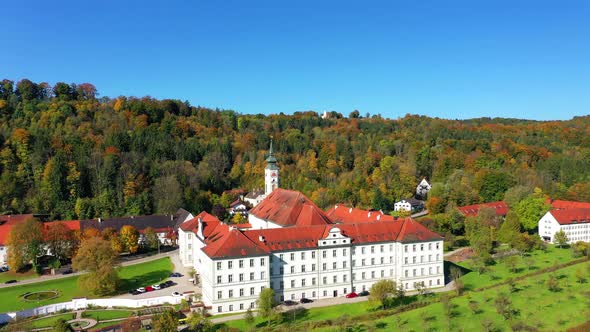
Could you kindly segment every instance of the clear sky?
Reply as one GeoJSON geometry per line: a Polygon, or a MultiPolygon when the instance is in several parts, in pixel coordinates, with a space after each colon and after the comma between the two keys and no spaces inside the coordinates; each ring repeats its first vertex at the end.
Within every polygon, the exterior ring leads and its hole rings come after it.
{"type": "Polygon", "coordinates": [[[102,96],[134,95],[188,100],[194,105],[232,109],[242,113],[289,113],[308,110],[335,111],[348,115],[352,110],[394,118],[410,113],[449,118],[466,118],[483,116],[540,119],[567,119],[573,116],[590,114],[590,1],[499,0],[369,1],[225,1],[110,1],[23,1],[10,0],[0,5],[0,77],[15,80],[26,78],[39,82],[94,83],[102,96]]]}

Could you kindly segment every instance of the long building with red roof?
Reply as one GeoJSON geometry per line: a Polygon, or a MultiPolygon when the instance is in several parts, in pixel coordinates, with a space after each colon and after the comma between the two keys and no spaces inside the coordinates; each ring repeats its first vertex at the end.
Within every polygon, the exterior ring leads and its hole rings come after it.
{"type": "Polygon", "coordinates": [[[491,202],[458,207],[458,209],[461,213],[467,217],[472,216],[478,216],[480,209],[485,208],[493,209],[496,215],[499,216],[505,217],[509,210],[509,208],[504,201],[498,201],[494,202],[491,202]]]}
{"type": "Polygon", "coordinates": [[[553,209],[549,211],[540,219],[538,224],[539,234],[544,241],[554,243],[555,241],[555,234],[560,231],[564,231],[567,238],[567,242],[571,244],[579,241],[590,242],[590,208],[585,208],[574,207],[570,208],[553,209]]]}

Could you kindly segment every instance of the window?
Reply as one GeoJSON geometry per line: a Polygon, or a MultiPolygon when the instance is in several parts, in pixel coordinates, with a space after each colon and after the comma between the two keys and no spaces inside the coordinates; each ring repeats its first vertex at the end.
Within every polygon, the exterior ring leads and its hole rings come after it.
{"type": "Polygon", "coordinates": [[[383,253],[384,251],[384,245],[380,245],[380,252],[383,253]]]}
{"type": "Polygon", "coordinates": [[[260,258],[260,264],[261,266],[265,266],[265,258],[260,258]]]}
{"type": "Polygon", "coordinates": [[[233,296],[233,290],[229,290],[228,295],[229,298],[232,298],[233,296]]]}
{"type": "Polygon", "coordinates": [[[280,281],[280,289],[283,289],[284,287],[284,281],[280,281]]]}
{"type": "Polygon", "coordinates": [[[347,274],[343,275],[343,282],[347,282],[347,275],[345,275],[347,274]]]}
{"type": "Polygon", "coordinates": [[[425,275],[424,274],[424,268],[421,268],[420,273],[421,276],[425,275]]]}
{"type": "Polygon", "coordinates": [[[306,286],[306,281],[307,280],[303,279],[301,281],[301,286],[304,287],[306,286]]]}
{"type": "Polygon", "coordinates": [[[230,312],[233,311],[233,305],[229,305],[229,310],[230,312]]]}
{"type": "Polygon", "coordinates": [[[241,288],[240,287],[239,292],[240,297],[244,296],[244,290],[245,289],[241,288]]]}
{"type": "Polygon", "coordinates": [[[431,262],[432,260],[432,255],[428,255],[428,261],[431,262]]]}
{"type": "Polygon", "coordinates": [[[375,258],[371,258],[371,265],[375,265],[375,258]]]}
{"type": "Polygon", "coordinates": [[[217,284],[220,284],[222,281],[222,277],[221,276],[217,276],[217,284]]]}
{"type": "Polygon", "coordinates": [[[333,262],[333,268],[331,269],[337,269],[337,262],[333,262]]]}
{"type": "Polygon", "coordinates": [[[375,271],[371,271],[371,278],[374,279],[375,277],[375,271]]]}
{"type": "Polygon", "coordinates": [[[312,251],[311,255],[313,260],[314,259],[316,258],[316,252],[314,251],[312,251]]]}
{"type": "Polygon", "coordinates": [[[221,313],[222,311],[222,306],[218,306],[217,309],[218,313],[221,313]]]}
{"type": "Polygon", "coordinates": [[[404,248],[404,252],[406,252],[407,254],[408,250],[408,245],[405,245],[404,248]]]}
{"type": "Polygon", "coordinates": [[[438,253],[436,256],[436,261],[439,261],[440,257],[440,256],[438,253]]]}
{"type": "Polygon", "coordinates": [[[188,245],[188,249],[191,250],[192,248],[192,244],[189,243],[188,245]]]}
{"type": "Polygon", "coordinates": [[[355,281],[356,279],[356,273],[352,273],[352,280],[355,281]]]}
{"type": "Polygon", "coordinates": [[[365,254],[365,247],[362,247],[361,249],[361,253],[364,254],[365,254]]]}
{"type": "Polygon", "coordinates": [[[295,260],[295,255],[296,254],[292,253],[290,255],[290,260],[293,261],[295,260]]]}
{"type": "Polygon", "coordinates": [[[280,275],[283,275],[284,273],[284,267],[281,266],[279,270],[280,271],[280,275]]]}
{"type": "Polygon", "coordinates": [[[408,277],[408,270],[405,270],[405,277],[408,277]]]}
{"type": "Polygon", "coordinates": [[[249,262],[250,267],[254,267],[254,259],[250,259],[249,262]]]}
{"type": "Polygon", "coordinates": [[[416,252],[416,245],[415,244],[411,247],[413,247],[413,252],[416,252]]]}
{"type": "Polygon", "coordinates": [[[439,249],[439,243],[436,243],[436,249],[439,249]]]}
{"type": "Polygon", "coordinates": [[[314,278],[316,277],[312,278],[312,285],[314,285],[315,287],[316,283],[316,278],[314,278]]]}
{"type": "Polygon", "coordinates": [[[413,275],[415,278],[416,274],[416,269],[413,269],[413,275]]]}
{"type": "Polygon", "coordinates": [[[343,249],[343,256],[346,257],[347,253],[347,249],[343,249]]]}
{"type": "Polygon", "coordinates": [[[301,265],[301,271],[302,273],[305,272],[305,265],[301,265]]]}
{"type": "Polygon", "coordinates": [[[250,290],[250,296],[254,296],[255,295],[255,291],[254,287],[251,287],[250,290]]]}
{"type": "Polygon", "coordinates": [[[305,260],[305,252],[301,252],[301,260],[305,260]]]}
{"type": "Polygon", "coordinates": [[[284,261],[284,255],[282,254],[279,255],[280,261],[284,261]]]}
{"type": "Polygon", "coordinates": [[[381,270],[381,277],[382,279],[385,275],[385,271],[383,270],[381,270]]]}
{"type": "Polygon", "coordinates": [[[322,257],[324,258],[328,257],[327,256],[326,250],[323,250],[322,253],[322,257]]]}
{"type": "Polygon", "coordinates": [[[361,263],[363,263],[360,265],[365,266],[365,259],[363,258],[361,263]]]}
{"type": "Polygon", "coordinates": [[[384,257],[381,257],[380,259],[380,263],[383,264],[384,264],[384,257]]]}
{"type": "Polygon", "coordinates": [[[233,281],[233,275],[229,274],[231,275],[228,275],[228,283],[234,282],[233,281]]]}
{"type": "Polygon", "coordinates": [[[429,275],[432,275],[432,267],[429,267],[429,275]]]}
{"type": "Polygon", "coordinates": [[[356,260],[352,260],[352,266],[355,267],[356,265],[356,260]]]}
{"type": "Polygon", "coordinates": [[[314,271],[316,270],[316,264],[312,264],[312,266],[311,270],[314,271]]]}
{"type": "Polygon", "coordinates": [[[346,269],[347,267],[347,261],[343,261],[343,268],[346,269]]]}
{"type": "Polygon", "coordinates": [[[228,261],[228,269],[232,269],[233,265],[233,261],[228,261]]]}
{"type": "Polygon", "coordinates": [[[337,283],[337,277],[335,274],[333,277],[333,283],[337,283]]]}
{"type": "Polygon", "coordinates": [[[432,243],[429,243],[428,246],[428,250],[432,250],[432,243]]]}
{"type": "Polygon", "coordinates": [[[424,249],[424,244],[421,244],[420,247],[420,251],[423,251],[424,249]]]}
{"type": "Polygon", "coordinates": [[[408,257],[405,257],[404,259],[404,263],[407,264],[408,264],[408,257]]]}
{"type": "Polygon", "coordinates": [[[266,279],[265,278],[265,271],[261,271],[260,274],[261,281],[262,280],[266,279]]]}
{"type": "Polygon", "coordinates": [[[295,267],[293,266],[291,266],[290,269],[291,274],[295,273],[295,267]]]}
{"type": "Polygon", "coordinates": [[[244,263],[243,260],[239,260],[239,268],[243,268],[244,267],[244,263]]]}
{"type": "Polygon", "coordinates": [[[328,264],[324,263],[322,265],[322,269],[324,272],[327,268],[327,265],[328,264]]]}
{"type": "Polygon", "coordinates": [[[393,251],[393,244],[390,244],[389,246],[389,250],[390,252],[393,251]]]}
{"type": "Polygon", "coordinates": [[[250,275],[250,280],[254,280],[254,272],[251,272],[250,275]]]}
{"type": "Polygon", "coordinates": [[[316,298],[316,291],[313,291],[312,293],[312,297],[315,298],[316,298]]]}
{"type": "Polygon", "coordinates": [[[295,288],[295,280],[291,280],[291,288],[295,288]]]}
{"type": "Polygon", "coordinates": [[[424,261],[424,256],[420,256],[420,262],[423,263],[424,261]]]}
{"type": "Polygon", "coordinates": [[[369,247],[371,248],[371,253],[374,253],[375,251],[375,250],[374,246],[369,247]]]}
{"type": "Polygon", "coordinates": [[[217,262],[216,265],[217,265],[217,269],[218,271],[221,270],[221,265],[222,263],[221,262],[217,262]]]}
{"type": "Polygon", "coordinates": [[[436,270],[438,275],[440,272],[440,266],[439,267],[438,265],[436,270]]]}
{"type": "Polygon", "coordinates": [[[356,253],[356,247],[352,247],[351,251],[352,255],[355,255],[356,253]]]}
{"type": "Polygon", "coordinates": [[[362,272],[362,280],[364,280],[366,275],[366,273],[364,272],[362,272]]]}
{"type": "Polygon", "coordinates": [[[222,291],[218,291],[217,294],[217,299],[221,299],[222,297],[222,291]]]}
{"type": "Polygon", "coordinates": [[[390,261],[389,259],[390,264],[393,264],[393,256],[390,256],[390,261]]]}
{"type": "Polygon", "coordinates": [[[440,285],[440,279],[437,279],[437,285],[440,285]]]}
{"type": "Polygon", "coordinates": [[[327,290],[324,290],[323,292],[323,296],[326,297],[327,295],[327,290]]]}
{"type": "Polygon", "coordinates": [[[333,257],[336,257],[337,254],[337,250],[333,250],[333,257]]]}
{"type": "Polygon", "coordinates": [[[255,302],[251,302],[250,304],[250,308],[253,309],[255,306],[255,302]]]}
{"type": "Polygon", "coordinates": [[[322,281],[324,285],[327,284],[327,277],[323,277],[322,281]]]}
{"type": "Polygon", "coordinates": [[[412,261],[415,265],[416,261],[416,256],[412,257],[412,261]]]}
{"type": "Polygon", "coordinates": [[[241,302],[239,306],[240,310],[243,310],[244,308],[243,302],[242,304],[241,302]]]}

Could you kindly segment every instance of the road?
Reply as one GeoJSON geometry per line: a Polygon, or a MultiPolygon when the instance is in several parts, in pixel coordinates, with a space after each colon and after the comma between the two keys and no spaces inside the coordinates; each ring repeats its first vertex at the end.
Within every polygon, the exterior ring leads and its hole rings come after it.
{"type": "MultiPolygon", "coordinates": [[[[52,280],[60,279],[80,275],[87,272],[77,272],[73,273],[64,275],[63,274],[40,276],[40,277],[23,280],[13,284],[0,284],[0,289],[3,288],[11,287],[30,284],[52,280]]],[[[134,265],[155,260],[164,257],[171,257],[174,263],[174,257],[178,257],[178,248],[176,250],[141,258],[135,260],[125,261],[120,263],[120,266],[125,266],[134,265]]]]}

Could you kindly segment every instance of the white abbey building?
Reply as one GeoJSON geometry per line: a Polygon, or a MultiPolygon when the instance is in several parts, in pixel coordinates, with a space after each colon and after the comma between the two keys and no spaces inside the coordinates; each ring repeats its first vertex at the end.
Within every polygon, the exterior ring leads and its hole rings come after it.
{"type": "Polygon", "coordinates": [[[407,290],[412,290],[419,282],[429,288],[442,287],[444,283],[443,264],[443,239],[411,218],[397,219],[379,212],[336,206],[327,213],[323,211],[301,193],[278,188],[279,181],[276,160],[270,155],[265,173],[265,189],[269,190],[265,199],[250,212],[247,225],[227,225],[208,213],[203,212],[180,226],[179,232],[180,258],[185,266],[194,266],[200,275],[204,302],[213,314],[241,311],[254,307],[261,290],[270,287],[275,291],[276,301],[297,300],[304,298],[317,299],[343,296],[349,293],[367,290],[376,282],[382,279],[392,279],[407,290]]]}
{"type": "Polygon", "coordinates": [[[568,240],[568,244],[572,244],[579,241],[590,242],[590,208],[570,208],[566,209],[557,209],[549,211],[540,219],[538,224],[539,234],[543,240],[554,244],[555,233],[561,230],[565,232],[568,240]]]}

